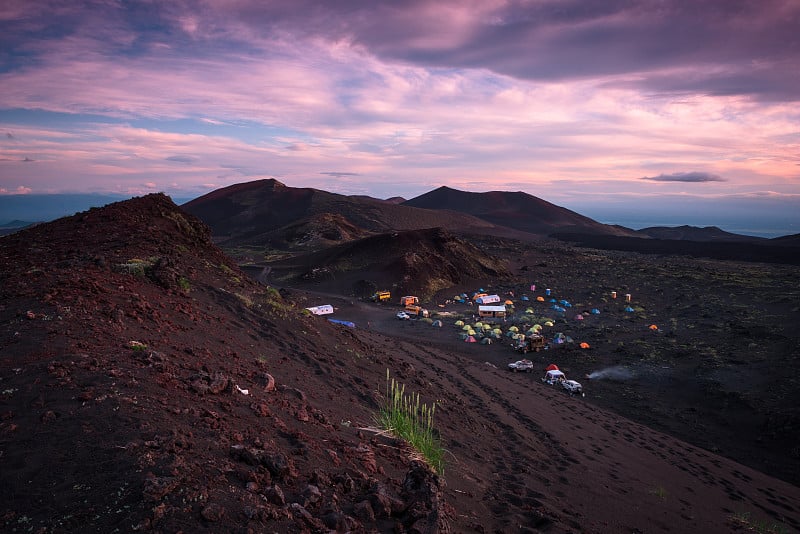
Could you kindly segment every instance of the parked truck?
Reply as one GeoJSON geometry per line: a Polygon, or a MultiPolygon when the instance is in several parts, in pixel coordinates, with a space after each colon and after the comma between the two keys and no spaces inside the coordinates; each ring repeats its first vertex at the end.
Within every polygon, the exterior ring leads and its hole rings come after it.
{"type": "Polygon", "coordinates": [[[412,316],[419,318],[428,317],[429,315],[428,310],[417,305],[410,305],[405,307],[406,313],[412,316]]]}
{"type": "Polygon", "coordinates": [[[545,338],[539,335],[533,335],[519,341],[514,348],[519,352],[525,354],[529,352],[537,352],[545,348],[545,338]]]}
{"type": "Polygon", "coordinates": [[[416,296],[404,296],[400,298],[400,305],[402,306],[406,306],[415,305],[419,304],[419,298],[416,296]]]}
{"type": "Polygon", "coordinates": [[[388,302],[391,298],[391,291],[378,291],[372,295],[371,300],[374,302],[388,302]]]}

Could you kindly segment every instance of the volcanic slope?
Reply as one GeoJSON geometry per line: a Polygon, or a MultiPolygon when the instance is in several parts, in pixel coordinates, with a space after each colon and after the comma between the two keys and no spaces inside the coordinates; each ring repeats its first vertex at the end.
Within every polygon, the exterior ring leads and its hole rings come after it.
{"type": "Polygon", "coordinates": [[[634,231],[621,227],[603,224],[592,219],[523,192],[494,191],[479,193],[462,191],[444,186],[404,202],[403,205],[429,209],[442,209],[460,212],[478,217],[494,224],[535,234],[548,235],[555,231],[616,235],[637,235],[634,231]]]}
{"type": "Polygon", "coordinates": [[[0,524],[4,531],[95,532],[146,530],[169,532],[510,532],[747,532],[756,522],[800,529],[799,488],[655,431],[542,384],[534,376],[509,374],[484,363],[476,347],[445,351],[412,336],[418,322],[400,322],[413,333],[405,337],[341,327],[297,311],[290,301],[270,288],[250,282],[209,240],[208,228],[160,195],[150,195],[41,225],[0,239],[0,459],[0,524]],[[447,451],[444,481],[411,459],[409,448],[371,427],[388,371],[426,403],[437,401],[434,422],[447,451]]]}
{"type": "Polygon", "coordinates": [[[349,294],[364,298],[379,289],[390,289],[399,293],[417,294],[422,297],[432,296],[437,291],[479,279],[503,279],[510,276],[504,261],[484,253],[467,240],[460,238],[441,228],[381,234],[331,247],[324,250],[270,263],[271,271],[270,277],[280,285],[336,293],[344,287],[352,288],[349,294]]]}
{"type": "Polygon", "coordinates": [[[246,245],[281,249],[302,248],[309,249],[311,245],[324,245],[381,232],[439,227],[462,231],[486,231],[495,227],[492,223],[463,213],[421,209],[362,196],[346,196],[311,188],[290,188],[273,178],[234,185],[211,192],[182,206],[184,210],[198,217],[210,226],[217,242],[227,247],[246,245]]]}
{"type": "Polygon", "coordinates": [[[410,461],[408,450],[392,439],[358,428],[370,426],[388,363],[385,354],[365,358],[372,350],[352,332],[295,311],[275,290],[251,282],[210,242],[208,228],[162,195],[149,195],[44,224],[0,239],[1,302],[0,357],[0,457],[3,463],[0,490],[0,531],[99,532],[145,530],[199,532],[279,531],[284,532],[421,530],[434,532],[442,522],[439,480],[421,464],[410,461]]]}

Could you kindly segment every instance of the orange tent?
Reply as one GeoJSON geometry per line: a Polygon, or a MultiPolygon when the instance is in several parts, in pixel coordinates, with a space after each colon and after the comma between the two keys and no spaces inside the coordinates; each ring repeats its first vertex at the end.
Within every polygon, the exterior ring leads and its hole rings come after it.
{"type": "Polygon", "coordinates": [[[536,300],[540,302],[544,302],[545,301],[544,297],[540,296],[538,296],[536,300]]]}
{"type": "Polygon", "coordinates": [[[653,331],[657,331],[658,329],[657,325],[653,324],[652,323],[649,327],[649,329],[653,331]]]}
{"type": "Polygon", "coordinates": [[[590,347],[590,346],[588,343],[584,342],[581,343],[580,344],[580,348],[585,349],[589,349],[590,347]]]}

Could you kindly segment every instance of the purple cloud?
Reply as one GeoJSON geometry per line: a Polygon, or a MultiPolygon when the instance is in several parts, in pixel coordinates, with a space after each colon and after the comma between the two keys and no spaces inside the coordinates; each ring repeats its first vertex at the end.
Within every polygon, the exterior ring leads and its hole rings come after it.
{"type": "Polygon", "coordinates": [[[696,171],[694,172],[682,172],[670,174],[663,174],[651,177],[641,177],[642,180],[665,182],[680,182],[691,183],[714,182],[719,182],[726,181],[725,179],[717,175],[709,173],[696,171]]]}
{"type": "Polygon", "coordinates": [[[330,176],[336,178],[348,177],[353,176],[357,176],[361,175],[359,173],[347,172],[320,172],[320,174],[330,176]]]}

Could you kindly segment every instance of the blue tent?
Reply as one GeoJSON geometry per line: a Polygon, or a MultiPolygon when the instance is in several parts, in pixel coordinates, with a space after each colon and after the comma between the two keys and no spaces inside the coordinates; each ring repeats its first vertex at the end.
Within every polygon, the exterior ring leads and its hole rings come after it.
{"type": "Polygon", "coordinates": [[[624,309],[625,312],[634,312],[634,309],[632,307],[628,306],[627,305],[624,309]]]}
{"type": "Polygon", "coordinates": [[[593,308],[591,311],[592,314],[600,314],[600,310],[596,308],[593,308]]]}
{"type": "Polygon", "coordinates": [[[529,298],[525,295],[524,294],[521,298],[522,301],[529,301],[529,298]]]}
{"type": "Polygon", "coordinates": [[[354,322],[348,321],[340,320],[329,318],[328,320],[333,323],[338,324],[340,324],[351,328],[355,328],[356,326],[354,322]]]}

